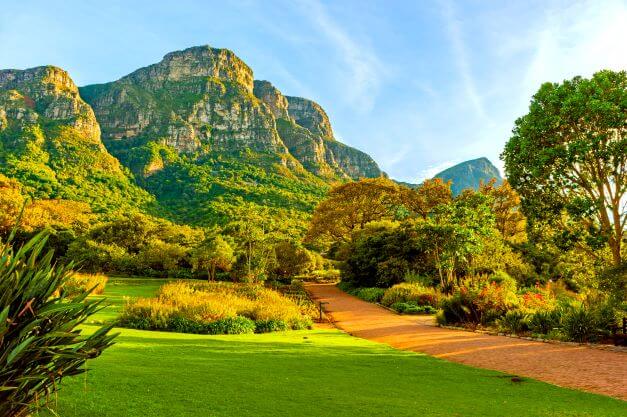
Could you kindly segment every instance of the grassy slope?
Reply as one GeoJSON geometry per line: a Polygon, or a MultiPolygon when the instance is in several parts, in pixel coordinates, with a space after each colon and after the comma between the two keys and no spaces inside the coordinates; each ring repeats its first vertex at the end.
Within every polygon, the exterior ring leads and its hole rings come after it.
{"type": "MultiPolygon", "coordinates": [[[[65,417],[106,416],[110,417],[193,416],[381,416],[509,416],[513,415],[544,416],[623,416],[627,410],[627,403],[608,398],[560,388],[534,381],[515,383],[500,373],[463,366],[412,353],[395,350],[383,345],[355,338],[334,330],[317,330],[255,335],[227,336],[204,336],[130,330],[123,330],[117,344],[90,365],[92,372],[65,382],[59,397],[58,413],[65,417]]],[[[106,292],[118,297],[124,294],[147,296],[156,290],[154,281],[140,286],[113,280],[106,292]]]]}

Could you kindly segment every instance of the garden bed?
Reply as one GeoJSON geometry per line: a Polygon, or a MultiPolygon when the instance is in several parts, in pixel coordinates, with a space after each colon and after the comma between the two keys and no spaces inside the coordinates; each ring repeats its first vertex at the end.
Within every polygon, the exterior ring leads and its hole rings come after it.
{"type": "Polygon", "coordinates": [[[255,284],[236,284],[220,282],[178,281],[164,284],[153,298],[140,298],[127,302],[118,321],[119,326],[144,330],[162,330],[186,333],[217,334],[267,333],[266,332],[311,328],[312,320],[308,313],[312,310],[305,304],[300,304],[276,291],[255,284]]]}

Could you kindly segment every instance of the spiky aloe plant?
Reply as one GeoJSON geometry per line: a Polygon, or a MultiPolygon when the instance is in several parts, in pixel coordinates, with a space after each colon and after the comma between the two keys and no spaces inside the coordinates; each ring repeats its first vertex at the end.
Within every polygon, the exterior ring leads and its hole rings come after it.
{"type": "Polygon", "coordinates": [[[85,337],[77,327],[88,317],[100,309],[100,301],[87,300],[88,292],[68,297],[58,290],[63,282],[71,273],[71,265],[61,266],[54,264],[52,251],[44,251],[47,238],[46,233],[40,233],[22,247],[14,248],[10,243],[0,243],[0,417],[22,417],[47,404],[49,400],[59,387],[62,378],[85,372],[85,360],[96,357],[111,344],[116,335],[109,335],[110,327],[104,327],[85,337]]]}

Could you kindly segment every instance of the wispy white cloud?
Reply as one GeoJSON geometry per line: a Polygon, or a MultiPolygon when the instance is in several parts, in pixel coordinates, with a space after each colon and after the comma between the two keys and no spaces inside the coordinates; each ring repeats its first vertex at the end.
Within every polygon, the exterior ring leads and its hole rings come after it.
{"type": "Polygon", "coordinates": [[[339,77],[343,82],[344,93],[347,100],[355,109],[365,112],[372,110],[386,70],[381,61],[369,45],[352,37],[346,29],[332,18],[324,4],[317,0],[303,0],[300,4],[305,14],[313,25],[328,42],[330,46],[336,50],[338,56],[343,63],[341,67],[339,77]]]}
{"type": "Polygon", "coordinates": [[[445,24],[453,55],[454,61],[462,81],[466,97],[472,107],[478,116],[489,122],[489,118],[485,110],[482,99],[477,90],[464,40],[461,21],[457,17],[455,7],[452,1],[448,0],[441,0],[440,3],[445,24]]]}
{"type": "Polygon", "coordinates": [[[627,2],[610,0],[603,2],[593,1],[575,2],[566,7],[547,9],[541,21],[541,28],[530,32],[529,41],[534,51],[524,79],[522,94],[528,100],[530,95],[537,90],[540,84],[547,81],[558,82],[576,75],[589,76],[601,69],[627,70],[626,39],[627,41],[627,2]]]}

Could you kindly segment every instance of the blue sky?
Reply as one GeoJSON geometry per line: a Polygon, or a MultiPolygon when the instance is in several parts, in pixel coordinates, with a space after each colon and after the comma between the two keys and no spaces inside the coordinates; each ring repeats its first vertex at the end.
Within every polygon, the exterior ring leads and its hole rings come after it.
{"type": "Polygon", "coordinates": [[[369,153],[392,178],[416,182],[462,160],[485,156],[501,167],[498,157],[517,117],[524,114],[531,96],[543,81],[558,81],[578,75],[588,76],[600,69],[627,69],[627,0],[589,1],[392,1],[330,1],[314,0],[292,1],[132,1],[30,1],[0,0],[0,68],[26,68],[50,63],[68,70],[78,85],[112,81],[140,67],[159,61],[165,53],[200,44],[229,48],[251,66],[257,79],[268,79],[285,94],[313,98],[328,111],[337,138],[369,153]]]}

